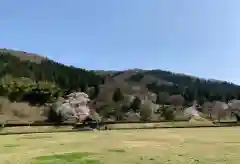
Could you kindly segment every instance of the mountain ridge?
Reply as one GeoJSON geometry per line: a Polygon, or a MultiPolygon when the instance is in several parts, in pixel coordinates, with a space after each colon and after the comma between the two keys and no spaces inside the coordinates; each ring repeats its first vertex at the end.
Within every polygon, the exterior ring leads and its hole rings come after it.
{"type": "MultiPolygon", "coordinates": [[[[130,69],[121,71],[89,70],[72,66],[68,66],[36,54],[5,49],[0,49],[0,96],[7,98],[12,102],[27,102],[34,105],[42,105],[52,103],[62,96],[75,91],[81,91],[89,94],[91,100],[89,105],[98,112],[105,118],[114,117],[117,119],[123,119],[127,113],[133,111],[137,112],[139,109],[139,102],[145,102],[153,108],[157,113],[159,106],[169,105],[186,107],[196,100],[201,106],[206,102],[224,101],[225,102],[235,99],[240,99],[240,86],[231,83],[208,80],[169,71],[159,70],[130,69]]],[[[40,118],[38,108],[32,108],[37,112],[28,117],[40,118]]],[[[23,110],[15,106],[12,113],[16,115],[16,110],[23,110]]],[[[180,118],[184,114],[179,110],[176,115],[180,118]]],[[[10,102],[10,109],[14,106],[10,102]]],[[[174,110],[168,109],[171,114],[174,110]]],[[[5,111],[10,110],[7,106],[5,111]]],[[[13,117],[8,115],[6,118],[13,117]]],[[[32,107],[28,109],[31,111],[32,107]]]]}
{"type": "MultiPolygon", "coordinates": [[[[85,68],[81,68],[87,70],[96,72],[97,74],[101,74],[100,72],[104,73],[102,74],[125,72],[129,71],[132,72],[134,71],[139,72],[157,71],[161,71],[170,73],[181,76],[186,76],[190,77],[194,79],[194,78],[202,80],[213,81],[213,82],[226,83],[224,82],[230,83],[237,86],[240,86],[240,84],[235,83],[230,81],[216,79],[212,78],[208,78],[196,76],[195,75],[178,72],[173,71],[169,70],[157,69],[150,69],[132,68],[120,70],[94,70],[85,68]]],[[[29,61],[38,63],[42,61],[43,60],[48,60],[56,62],[56,61],[47,57],[42,56],[36,53],[26,52],[27,51],[17,50],[4,48],[0,48],[0,52],[8,52],[13,55],[23,60],[29,60],[29,61]]],[[[62,63],[60,64],[62,64],[69,67],[73,65],[69,65],[62,63]]],[[[77,66],[73,66],[73,67],[78,68],[77,66]]]]}
{"type": "MultiPolygon", "coordinates": [[[[234,93],[236,96],[235,90],[239,90],[240,86],[236,84],[225,81],[208,79],[204,78],[200,78],[192,75],[190,75],[157,69],[153,70],[145,70],[136,68],[125,70],[117,71],[119,70],[89,70],[72,66],[68,66],[54,61],[50,59],[37,54],[29,53],[22,51],[16,51],[12,50],[6,49],[0,49],[0,53],[4,54],[8,54],[16,57],[24,61],[29,61],[38,65],[44,63],[45,63],[44,67],[48,67],[51,62],[51,68],[56,69],[60,66],[70,70],[86,70],[86,75],[91,72],[95,74],[94,76],[99,76],[104,79],[104,83],[98,85],[104,86],[108,85],[114,88],[123,87],[130,88],[135,86],[140,87],[144,90],[148,90],[151,92],[158,94],[158,92],[168,92],[172,95],[173,94],[181,94],[183,95],[188,92],[193,97],[194,94],[206,94],[200,92],[209,92],[204,97],[216,97],[211,99],[220,99],[221,96],[224,100],[227,94],[230,98],[234,93]],[[223,94],[224,96],[220,95],[223,94]]],[[[43,71],[48,71],[46,70],[40,70],[43,71]]],[[[102,87],[105,88],[110,88],[108,87],[102,87]]],[[[64,78],[64,75],[61,77],[64,78]]],[[[77,72],[73,73],[76,74],[77,72]]]]}

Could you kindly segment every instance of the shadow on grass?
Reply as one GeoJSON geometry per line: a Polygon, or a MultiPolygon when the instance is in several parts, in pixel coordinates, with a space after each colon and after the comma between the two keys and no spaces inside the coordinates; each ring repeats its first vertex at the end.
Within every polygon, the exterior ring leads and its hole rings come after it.
{"type": "Polygon", "coordinates": [[[69,163],[74,164],[103,164],[98,160],[94,159],[90,156],[94,154],[92,154],[84,152],[76,152],[72,153],[68,153],[55,155],[49,156],[43,156],[37,157],[30,163],[33,164],[65,164],[69,163]]]}
{"type": "Polygon", "coordinates": [[[6,148],[15,148],[21,146],[17,144],[7,144],[3,146],[6,148]]]}
{"type": "Polygon", "coordinates": [[[109,152],[113,152],[122,153],[127,152],[123,149],[108,149],[109,152]]]}
{"type": "Polygon", "coordinates": [[[27,135],[20,138],[23,139],[49,139],[53,137],[51,136],[44,136],[38,135],[40,136],[32,135],[27,135]]]}

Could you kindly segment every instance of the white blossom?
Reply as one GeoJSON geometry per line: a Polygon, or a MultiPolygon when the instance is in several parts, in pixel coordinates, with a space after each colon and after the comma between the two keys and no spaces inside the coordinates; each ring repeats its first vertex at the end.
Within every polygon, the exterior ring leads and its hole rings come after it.
{"type": "Polygon", "coordinates": [[[57,108],[56,110],[57,112],[62,114],[66,119],[75,118],[80,121],[83,121],[86,117],[90,116],[90,109],[88,106],[88,104],[90,100],[87,94],[83,92],[75,92],[68,95],[67,94],[67,99],[64,100],[63,103],[60,103],[57,108]]]}

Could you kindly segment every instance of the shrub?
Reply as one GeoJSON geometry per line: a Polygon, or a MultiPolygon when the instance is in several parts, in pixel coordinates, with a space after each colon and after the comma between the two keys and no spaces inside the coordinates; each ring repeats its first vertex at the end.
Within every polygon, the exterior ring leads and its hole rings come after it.
{"type": "Polygon", "coordinates": [[[107,104],[109,105],[104,105],[98,109],[99,112],[101,116],[105,117],[103,118],[108,118],[112,116],[114,116],[116,111],[115,110],[115,106],[110,104],[111,105],[107,104]]]}
{"type": "Polygon", "coordinates": [[[50,105],[49,109],[47,113],[48,113],[47,116],[47,122],[56,123],[58,124],[63,122],[64,120],[64,119],[63,115],[59,112],[57,111],[58,105],[59,104],[55,103],[51,105],[50,105]]]}
{"type": "Polygon", "coordinates": [[[146,101],[141,105],[140,110],[140,119],[143,121],[147,121],[151,120],[153,112],[151,105],[151,102],[150,101],[146,101]]]}
{"type": "Polygon", "coordinates": [[[168,121],[172,120],[171,121],[175,119],[175,112],[174,108],[164,107],[162,109],[162,116],[163,116],[165,120],[170,120],[168,121]]]}
{"type": "Polygon", "coordinates": [[[123,93],[122,92],[120,88],[117,88],[113,94],[112,99],[114,102],[118,102],[124,99],[123,93]]]}
{"type": "Polygon", "coordinates": [[[131,109],[136,112],[138,111],[141,105],[141,99],[139,97],[135,97],[133,101],[130,106],[131,109]]]}
{"type": "Polygon", "coordinates": [[[1,123],[0,130],[1,130],[5,127],[5,123],[1,123]]]}

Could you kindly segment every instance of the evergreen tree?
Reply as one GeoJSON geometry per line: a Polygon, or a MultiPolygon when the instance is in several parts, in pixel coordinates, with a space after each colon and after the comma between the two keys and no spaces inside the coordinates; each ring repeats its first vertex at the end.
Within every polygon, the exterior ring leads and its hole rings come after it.
{"type": "Polygon", "coordinates": [[[163,104],[168,104],[169,102],[169,97],[170,97],[168,93],[164,92],[161,92],[157,94],[157,98],[156,103],[158,104],[165,105],[163,104]]]}
{"type": "Polygon", "coordinates": [[[94,88],[94,96],[91,98],[94,99],[99,95],[100,91],[100,86],[99,85],[95,85],[94,88]]]}
{"type": "Polygon", "coordinates": [[[118,102],[124,99],[123,93],[122,93],[120,88],[117,88],[114,93],[112,99],[114,102],[118,102]]]}
{"type": "Polygon", "coordinates": [[[131,109],[136,112],[140,109],[141,104],[141,100],[137,95],[132,102],[130,106],[131,109]]]}

